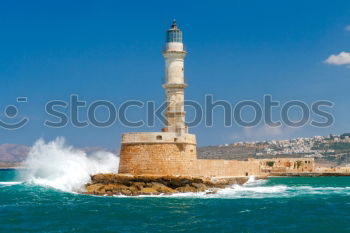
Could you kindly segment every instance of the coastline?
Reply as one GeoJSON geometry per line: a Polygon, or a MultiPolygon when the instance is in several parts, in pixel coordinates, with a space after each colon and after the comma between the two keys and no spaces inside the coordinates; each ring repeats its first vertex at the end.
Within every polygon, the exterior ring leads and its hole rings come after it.
{"type": "Polygon", "coordinates": [[[267,176],[270,177],[321,177],[332,176],[336,177],[343,176],[350,176],[350,173],[325,172],[310,172],[308,173],[271,173],[267,176]]]}
{"type": "Polygon", "coordinates": [[[128,196],[151,195],[159,195],[163,194],[167,195],[175,193],[202,192],[206,192],[210,194],[216,193],[218,190],[234,184],[244,184],[248,182],[249,177],[217,177],[213,178],[203,177],[179,176],[165,176],[143,175],[117,174],[108,173],[104,174],[98,174],[91,176],[91,182],[85,185],[85,192],[81,192],[85,194],[103,196],[124,195],[128,196]]]}
{"type": "Polygon", "coordinates": [[[25,167],[0,167],[0,170],[5,170],[14,169],[18,170],[16,169],[25,169],[25,167]]]}

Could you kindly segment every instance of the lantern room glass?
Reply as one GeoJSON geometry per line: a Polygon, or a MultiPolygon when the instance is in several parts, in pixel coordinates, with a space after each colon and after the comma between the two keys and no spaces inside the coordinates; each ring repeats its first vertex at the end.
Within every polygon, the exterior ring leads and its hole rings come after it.
{"type": "Polygon", "coordinates": [[[170,30],[168,31],[167,32],[167,42],[178,42],[182,43],[182,32],[179,30],[170,30]]]}

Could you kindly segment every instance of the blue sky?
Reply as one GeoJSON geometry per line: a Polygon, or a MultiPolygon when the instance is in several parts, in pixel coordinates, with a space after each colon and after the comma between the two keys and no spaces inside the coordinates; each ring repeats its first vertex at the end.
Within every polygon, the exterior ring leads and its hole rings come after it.
{"type": "MultiPolygon", "coordinates": [[[[161,104],[165,95],[160,83],[164,75],[164,63],[161,53],[166,30],[170,26],[172,19],[176,18],[179,26],[183,31],[188,54],[185,61],[185,75],[189,84],[185,97],[203,103],[205,94],[213,94],[215,100],[224,99],[234,104],[246,99],[262,102],[264,94],[271,94],[274,100],[285,101],[297,99],[309,104],[321,99],[332,101],[336,105],[329,111],[335,116],[335,123],[330,127],[320,129],[309,126],[296,129],[285,127],[278,129],[270,129],[260,125],[254,128],[246,129],[236,126],[224,127],[221,110],[214,113],[214,127],[207,128],[202,124],[189,130],[197,135],[198,145],[216,145],[236,141],[290,138],[304,136],[323,135],[350,131],[350,108],[349,100],[350,72],[347,54],[350,50],[350,31],[346,28],[350,23],[350,2],[345,0],[333,1],[274,1],[267,1],[68,1],[1,1],[0,6],[0,94],[0,112],[4,112],[7,105],[16,105],[20,113],[15,119],[8,119],[2,114],[0,119],[4,121],[14,121],[27,116],[31,121],[19,130],[9,131],[0,128],[0,143],[31,144],[40,137],[50,140],[58,136],[65,136],[68,142],[77,146],[99,146],[118,149],[121,133],[129,131],[157,131],[161,128],[160,124],[153,128],[128,129],[117,123],[107,128],[86,127],[77,129],[71,125],[58,129],[44,127],[43,122],[48,118],[44,106],[47,101],[56,99],[68,101],[70,94],[76,94],[89,103],[101,99],[109,100],[117,105],[129,99],[153,100],[161,104]],[[28,103],[15,103],[18,96],[28,96],[28,103]],[[343,57],[335,57],[326,63],[326,59],[343,52],[343,57]]],[[[136,119],[144,117],[143,113],[135,109],[130,111],[130,117],[136,119]]]]}

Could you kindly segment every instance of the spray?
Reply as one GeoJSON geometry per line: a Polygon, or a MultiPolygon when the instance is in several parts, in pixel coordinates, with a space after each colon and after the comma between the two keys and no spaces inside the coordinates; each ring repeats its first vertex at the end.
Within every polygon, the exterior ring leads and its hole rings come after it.
{"type": "Polygon", "coordinates": [[[27,182],[30,183],[43,186],[47,186],[64,191],[71,192],[76,192],[83,191],[84,185],[90,181],[90,175],[101,173],[116,173],[118,170],[119,158],[110,152],[102,151],[96,152],[92,154],[88,154],[83,151],[72,147],[65,144],[65,138],[59,137],[53,141],[46,143],[43,139],[39,139],[34,145],[30,151],[27,159],[25,160],[24,165],[27,169],[22,174],[27,182]]]}

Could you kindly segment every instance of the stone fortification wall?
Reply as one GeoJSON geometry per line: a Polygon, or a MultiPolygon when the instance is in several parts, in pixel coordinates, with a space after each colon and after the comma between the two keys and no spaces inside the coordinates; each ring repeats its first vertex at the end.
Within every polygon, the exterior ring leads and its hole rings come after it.
{"type": "Polygon", "coordinates": [[[139,133],[123,134],[120,157],[119,173],[138,175],[178,175],[211,177],[216,176],[237,176],[260,175],[259,161],[212,160],[197,159],[196,144],[195,135],[187,134],[177,137],[175,133],[166,132],[156,133],[139,133]]]}
{"type": "Polygon", "coordinates": [[[135,144],[123,144],[121,149],[120,160],[119,173],[138,175],[170,175],[193,176],[213,177],[214,176],[237,176],[260,175],[259,162],[253,161],[220,160],[213,160],[197,159],[196,154],[196,145],[191,144],[159,143],[143,143],[135,144]]]}
{"type": "Polygon", "coordinates": [[[179,176],[216,177],[262,175],[279,172],[313,172],[315,168],[314,158],[285,158],[263,159],[248,159],[248,161],[228,160],[224,160],[218,159],[214,160],[202,159],[197,159],[196,142],[195,135],[189,134],[182,134],[180,136],[172,132],[153,132],[149,133],[129,133],[123,135],[120,156],[119,173],[123,174],[142,175],[179,176]]]}
{"type": "Polygon", "coordinates": [[[315,163],[314,158],[275,158],[273,159],[263,159],[257,160],[260,164],[261,170],[267,173],[274,172],[313,172],[315,169],[315,163]]]}

